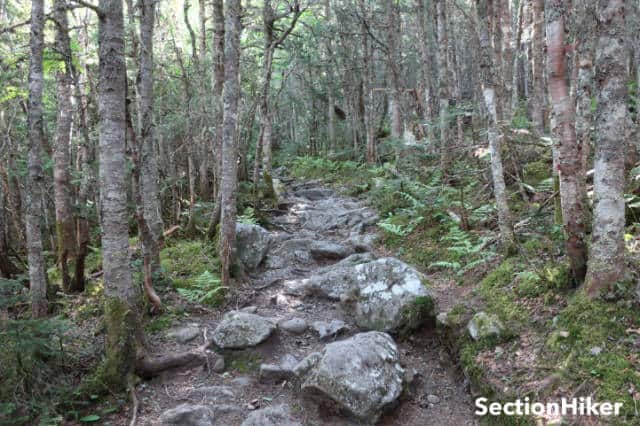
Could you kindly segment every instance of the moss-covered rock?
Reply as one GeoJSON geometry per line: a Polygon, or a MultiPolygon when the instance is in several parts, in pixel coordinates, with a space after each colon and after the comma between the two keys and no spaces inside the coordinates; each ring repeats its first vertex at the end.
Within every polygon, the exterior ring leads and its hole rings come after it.
{"type": "Polygon", "coordinates": [[[469,334],[474,340],[478,341],[484,339],[498,339],[505,334],[505,327],[496,315],[480,312],[475,314],[468,324],[467,327],[469,334]]]}

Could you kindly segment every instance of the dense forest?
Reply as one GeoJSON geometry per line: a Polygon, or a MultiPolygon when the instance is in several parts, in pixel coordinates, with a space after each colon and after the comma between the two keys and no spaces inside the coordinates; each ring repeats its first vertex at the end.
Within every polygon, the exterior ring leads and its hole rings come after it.
{"type": "Polygon", "coordinates": [[[640,424],[640,2],[634,0],[133,0],[0,0],[0,424],[13,425],[307,425],[640,424]],[[554,410],[563,398],[602,403],[600,412],[554,410]],[[537,403],[520,412],[513,401],[537,403]]]}

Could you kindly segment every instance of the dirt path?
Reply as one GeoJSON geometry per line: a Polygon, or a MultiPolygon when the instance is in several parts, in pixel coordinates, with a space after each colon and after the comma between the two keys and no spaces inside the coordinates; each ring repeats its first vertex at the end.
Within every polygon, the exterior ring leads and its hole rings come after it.
{"type": "MultiPolygon", "coordinates": [[[[299,388],[293,381],[260,382],[258,372],[260,363],[278,363],[286,354],[300,360],[310,353],[319,350],[328,342],[345,338],[359,332],[348,313],[342,310],[339,303],[312,297],[303,298],[294,291],[296,283],[323,268],[329,268],[341,258],[338,245],[347,242],[365,257],[370,250],[375,258],[374,244],[376,215],[359,200],[339,196],[315,182],[299,182],[283,179],[285,190],[284,201],[271,217],[268,228],[272,238],[270,253],[260,269],[252,274],[252,282],[241,289],[221,312],[203,314],[194,310],[190,320],[180,326],[198,326],[202,332],[214,330],[225,310],[246,308],[278,322],[294,318],[304,319],[310,325],[317,321],[341,320],[347,324],[347,330],[322,342],[312,327],[298,335],[279,330],[263,343],[253,348],[224,353],[226,368],[220,375],[202,367],[169,371],[162,376],[139,385],[136,390],[141,406],[137,424],[144,425],[156,424],[162,412],[184,403],[208,405],[214,412],[214,424],[240,425],[252,410],[270,405],[288,405],[294,418],[305,425],[345,425],[356,424],[341,417],[328,414],[298,396],[299,388]],[[315,244],[310,253],[305,247],[309,244],[315,244]]],[[[401,364],[413,379],[397,405],[383,416],[379,425],[472,425],[477,423],[473,415],[473,400],[465,389],[464,378],[452,373],[448,355],[426,326],[406,339],[396,339],[401,355],[401,364]]],[[[165,336],[154,337],[152,345],[160,354],[201,345],[203,339],[200,335],[190,342],[182,345],[165,336]]],[[[111,424],[129,424],[125,418],[118,418],[111,424]]]]}

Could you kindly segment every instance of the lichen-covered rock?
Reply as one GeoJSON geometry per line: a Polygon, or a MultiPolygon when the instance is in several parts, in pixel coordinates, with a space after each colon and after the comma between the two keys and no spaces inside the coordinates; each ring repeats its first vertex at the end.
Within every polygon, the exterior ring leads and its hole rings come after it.
{"type": "Polygon", "coordinates": [[[260,366],[259,373],[260,381],[264,383],[271,383],[289,379],[295,376],[294,370],[299,361],[289,353],[280,359],[278,364],[261,364],[260,366]]]}
{"type": "Polygon", "coordinates": [[[239,311],[231,311],[225,314],[221,322],[213,332],[212,339],[217,346],[224,349],[239,349],[257,345],[265,340],[275,331],[276,327],[273,321],[258,315],[239,311]]]}
{"type": "Polygon", "coordinates": [[[158,422],[163,425],[180,426],[213,426],[213,412],[207,407],[202,405],[182,404],[174,408],[168,410],[163,413],[158,422]]]}
{"type": "Polygon", "coordinates": [[[338,264],[331,268],[309,278],[301,281],[300,285],[307,294],[314,294],[334,300],[340,300],[353,312],[357,325],[366,329],[390,332],[398,332],[413,328],[419,325],[425,320],[434,316],[434,303],[431,293],[424,285],[420,273],[400,260],[393,258],[382,258],[368,262],[354,264],[346,262],[351,256],[342,265],[338,264]]]}
{"type": "Polygon", "coordinates": [[[288,407],[284,405],[279,405],[277,406],[272,406],[257,410],[251,413],[242,424],[242,426],[298,426],[302,425],[293,418],[288,407]]]}
{"type": "Polygon", "coordinates": [[[179,343],[184,344],[189,342],[194,339],[200,335],[200,328],[197,326],[187,326],[171,329],[173,330],[168,331],[167,336],[174,339],[179,343]]]}
{"type": "Polygon", "coordinates": [[[329,322],[325,321],[315,321],[312,325],[313,329],[318,333],[320,340],[326,340],[336,336],[342,332],[348,329],[347,324],[343,321],[334,319],[329,322]]]}
{"type": "Polygon", "coordinates": [[[270,246],[270,233],[260,226],[252,224],[236,223],[236,234],[237,258],[247,270],[255,270],[262,262],[266,256],[270,246]]]}
{"type": "Polygon", "coordinates": [[[288,320],[283,321],[278,324],[279,328],[289,333],[298,335],[304,333],[308,328],[308,324],[306,320],[302,318],[296,317],[288,320]]]}
{"type": "Polygon", "coordinates": [[[334,405],[341,411],[361,421],[375,423],[384,409],[396,401],[402,391],[404,371],[400,365],[398,349],[392,338],[386,333],[373,331],[357,334],[348,339],[328,344],[320,353],[313,353],[300,363],[300,368],[296,367],[296,371],[305,378],[301,387],[304,395],[325,405],[334,405]]]}
{"type": "Polygon", "coordinates": [[[503,335],[505,331],[504,326],[497,316],[492,314],[488,314],[484,312],[479,312],[468,322],[467,328],[470,335],[476,341],[481,339],[493,337],[497,338],[503,335]]]}

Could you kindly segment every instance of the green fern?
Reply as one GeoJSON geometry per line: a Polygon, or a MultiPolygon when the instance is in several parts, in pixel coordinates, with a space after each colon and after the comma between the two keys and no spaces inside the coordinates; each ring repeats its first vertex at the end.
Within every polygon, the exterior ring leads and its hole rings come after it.
{"type": "Polygon", "coordinates": [[[215,277],[210,271],[205,271],[200,275],[198,276],[190,287],[182,288],[177,288],[178,293],[183,297],[192,302],[213,305],[218,304],[222,301],[224,289],[225,291],[229,287],[222,286],[219,278],[215,277]]]}

